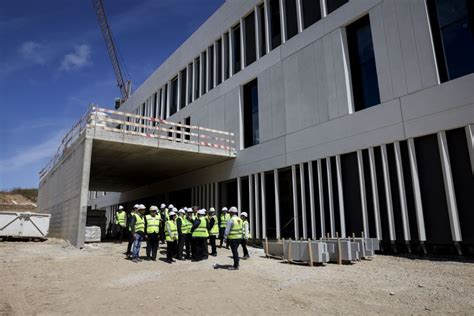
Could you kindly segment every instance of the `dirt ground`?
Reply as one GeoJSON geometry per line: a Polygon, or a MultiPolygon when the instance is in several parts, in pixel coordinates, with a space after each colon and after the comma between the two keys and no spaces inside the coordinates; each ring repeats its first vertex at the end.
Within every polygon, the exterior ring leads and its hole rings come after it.
{"type": "Polygon", "coordinates": [[[350,265],[331,264],[311,268],[306,266],[290,265],[278,260],[264,258],[262,249],[250,248],[251,259],[242,261],[240,271],[214,270],[212,264],[231,264],[230,251],[218,248],[219,255],[198,263],[187,261],[168,264],[160,260],[135,263],[124,259],[125,244],[118,245],[110,243],[90,244],[80,251],[61,240],[51,239],[45,242],[0,242],[0,315],[61,314],[89,314],[98,315],[121,314],[196,314],[200,315],[251,314],[397,314],[457,314],[474,315],[474,263],[436,260],[422,260],[378,255],[372,260],[366,260],[350,265]]]}

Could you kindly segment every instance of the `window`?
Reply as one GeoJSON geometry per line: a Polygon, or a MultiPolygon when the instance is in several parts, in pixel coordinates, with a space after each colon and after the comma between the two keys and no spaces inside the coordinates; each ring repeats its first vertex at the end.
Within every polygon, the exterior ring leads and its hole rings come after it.
{"type": "Polygon", "coordinates": [[[347,0],[326,0],[326,4],[327,14],[328,14],[334,11],[349,1],[347,0]]]}
{"type": "Polygon", "coordinates": [[[201,76],[202,76],[201,95],[204,95],[207,91],[207,54],[205,50],[201,55],[202,71],[201,76]]]}
{"type": "MultiPolygon", "coordinates": [[[[191,119],[192,118],[188,117],[184,119],[184,124],[189,126],[190,124],[191,126],[191,119]]],[[[190,140],[190,136],[189,134],[185,134],[184,139],[188,141],[190,140]]],[[[185,128],[184,131],[185,133],[189,133],[191,132],[190,128],[185,128]]]]}
{"type": "Polygon", "coordinates": [[[303,20],[303,26],[305,29],[308,27],[321,19],[321,15],[320,0],[302,0],[303,20]]]}
{"type": "Polygon", "coordinates": [[[170,107],[170,111],[169,116],[170,116],[177,112],[178,100],[178,77],[175,77],[171,82],[170,107]]]}
{"type": "Polygon", "coordinates": [[[441,83],[445,82],[465,75],[474,72],[474,1],[470,0],[428,0],[427,2],[437,63],[441,83]]]}
{"type": "Polygon", "coordinates": [[[156,118],[157,116],[158,118],[158,110],[157,105],[158,107],[157,99],[158,93],[155,93],[153,96],[153,102],[152,117],[156,118]]]}
{"type": "Polygon", "coordinates": [[[355,112],[380,103],[379,88],[378,83],[373,46],[370,23],[369,16],[366,16],[347,26],[347,39],[349,51],[350,64],[352,79],[354,102],[355,112]]]}
{"type": "Polygon", "coordinates": [[[258,102],[258,84],[257,79],[255,79],[243,86],[243,92],[243,104],[243,113],[244,135],[244,148],[250,147],[255,145],[259,143],[259,117],[258,113],[259,109],[258,102]]]}
{"type": "Polygon", "coordinates": [[[210,90],[214,88],[214,46],[210,46],[208,51],[209,53],[209,65],[208,70],[209,68],[208,81],[208,90],[210,90]]]}
{"type": "Polygon", "coordinates": [[[271,40],[271,44],[272,50],[280,45],[281,45],[281,34],[280,13],[279,0],[271,0],[269,1],[270,11],[270,20],[271,40]]]}
{"type": "Polygon", "coordinates": [[[232,29],[233,35],[233,74],[234,74],[238,73],[241,69],[241,43],[240,28],[240,24],[239,24],[232,29]]]}
{"type": "Polygon", "coordinates": [[[168,86],[167,84],[163,86],[163,118],[168,118],[169,116],[167,112],[168,94],[168,86]]]}
{"type": "Polygon", "coordinates": [[[188,65],[188,69],[189,73],[188,78],[188,90],[187,88],[188,94],[188,104],[192,103],[193,89],[193,65],[192,63],[188,65]]]}
{"type": "Polygon", "coordinates": [[[255,15],[253,11],[251,14],[244,18],[245,30],[245,64],[246,66],[256,61],[256,44],[255,21],[255,15]]]}
{"type": "Polygon", "coordinates": [[[229,57],[230,41],[229,34],[228,32],[224,34],[224,48],[223,46],[224,52],[224,61],[223,65],[224,69],[224,80],[228,79],[230,75],[230,62],[229,57]]]}
{"type": "Polygon", "coordinates": [[[198,99],[200,95],[200,57],[197,57],[195,60],[195,76],[194,95],[194,100],[198,99]]]}
{"type": "Polygon", "coordinates": [[[222,81],[222,40],[220,39],[216,41],[216,54],[215,59],[216,57],[216,85],[219,85],[222,81]]]}
{"type": "Polygon", "coordinates": [[[158,98],[159,96],[158,101],[158,117],[162,118],[163,109],[162,111],[163,94],[163,90],[161,87],[159,90],[158,98]]]}
{"type": "Polygon", "coordinates": [[[260,50],[261,56],[263,56],[267,53],[266,48],[266,26],[265,19],[266,21],[265,8],[263,3],[259,8],[260,18],[260,33],[261,31],[260,37],[261,41],[260,42],[260,50]]]}
{"type": "Polygon", "coordinates": [[[287,39],[289,39],[296,35],[298,32],[297,17],[297,13],[296,0],[285,0],[284,4],[285,6],[286,29],[286,33],[287,39]]]}
{"type": "Polygon", "coordinates": [[[185,107],[186,105],[186,95],[187,77],[187,72],[186,68],[180,72],[181,76],[180,89],[180,103],[179,108],[181,109],[185,107]]]}

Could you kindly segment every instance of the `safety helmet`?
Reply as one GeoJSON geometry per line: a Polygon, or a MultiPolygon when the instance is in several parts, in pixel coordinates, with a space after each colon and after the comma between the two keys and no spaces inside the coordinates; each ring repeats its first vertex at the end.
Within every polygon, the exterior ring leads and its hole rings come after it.
{"type": "Polygon", "coordinates": [[[229,210],[229,212],[234,213],[238,213],[238,212],[237,208],[233,206],[233,208],[232,206],[229,210]]]}
{"type": "Polygon", "coordinates": [[[124,208],[121,204],[118,208],[119,210],[123,210],[124,208]]]}
{"type": "Polygon", "coordinates": [[[160,206],[161,210],[162,209],[166,208],[166,206],[163,202],[160,206]]]}
{"type": "Polygon", "coordinates": [[[156,206],[151,206],[149,210],[152,211],[158,211],[158,207],[156,206]]]}
{"type": "Polygon", "coordinates": [[[169,213],[169,216],[173,216],[177,214],[176,213],[172,211],[169,213]]]}
{"type": "Polygon", "coordinates": [[[228,211],[227,207],[223,207],[222,210],[223,212],[227,212],[228,211]]]}
{"type": "Polygon", "coordinates": [[[213,207],[212,206],[209,210],[209,213],[214,213],[215,212],[215,208],[213,207]]]}
{"type": "Polygon", "coordinates": [[[248,216],[249,215],[245,212],[243,212],[242,211],[241,216],[243,216],[247,218],[248,216]]]}

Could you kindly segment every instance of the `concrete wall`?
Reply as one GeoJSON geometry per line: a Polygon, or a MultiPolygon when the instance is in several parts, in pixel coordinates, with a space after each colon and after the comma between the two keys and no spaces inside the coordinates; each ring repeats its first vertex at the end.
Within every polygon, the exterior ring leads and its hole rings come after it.
{"type": "Polygon", "coordinates": [[[77,247],[82,247],[84,243],[86,218],[87,216],[87,204],[89,185],[90,162],[92,150],[92,139],[88,139],[84,138],[78,142],[55,168],[40,182],[38,202],[38,212],[43,213],[51,214],[51,219],[49,237],[54,237],[63,238],[68,240],[77,247]]]}

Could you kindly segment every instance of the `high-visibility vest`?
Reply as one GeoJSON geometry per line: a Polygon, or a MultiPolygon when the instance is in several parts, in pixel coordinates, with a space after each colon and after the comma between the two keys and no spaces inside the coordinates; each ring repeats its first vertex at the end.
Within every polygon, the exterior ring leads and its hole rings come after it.
{"type": "Polygon", "coordinates": [[[135,223],[135,232],[144,232],[145,226],[145,222],[143,217],[135,213],[134,216],[136,220],[135,223]]]}
{"type": "Polygon", "coordinates": [[[165,227],[165,231],[166,241],[170,241],[171,242],[177,239],[178,235],[177,231],[177,227],[176,222],[172,220],[169,220],[166,222],[169,226],[169,230],[171,230],[171,236],[169,235],[167,227],[165,227]]]}
{"type": "Polygon", "coordinates": [[[193,213],[191,217],[193,222],[196,220],[196,215],[194,214],[193,213]]]}
{"type": "Polygon", "coordinates": [[[210,235],[217,236],[219,233],[219,228],[217,220],[217,216],[215,215],[214,215],[210,217],[214,219],[214,223],[209,232],[210,235]]]}
{"type": "Polygon", "coordinates": [[[243,222],[242,219],[237,216],[233,216],[231,219],[233,222],[233,224],[229,233],[228,238],[229,239],[242,239],[243,222]]]}
{"type": "Polygon", "coordinates": [[[230,218],[230,214],[226,213],[222,213],[221,215],[220,213],[220,228],[226,228],[227,223],[230,218]]]}
{"type": "Polygon", "coordinates": [[[209,233],[207,227],[207,221],[205,217],[204,216],[199,218],[200,219],[200,223],[198,227],[196,228],[192,234],[192,237],[202,237],[206,238],[209,237],[209,233]]]}
{"type": "Polygon", "coordinates": [[[147,234],[155,233],[159,233],[159,228],[160,218],[157,216],[146,215],[147,228],[146,231],[147,234]]]}
{"type": "Polygon", "coordinates": [[[191,230],[192,225],[190,221],[184,216],[182,217],[181,218],[181,233],[184,234],[189,234],[191,230]]]}
{"type": "Polygon", "coordinates": [[[170,219],[169,216],[169,210],[166,208],[165,207],[164,219],[163,216],[160,211],[160,218],[166,221],[168,221],[170,219]]]}
{"type": "Polygon", "coordinates": [[[243,219],[243,224],[242,237],[245,239],[249,239],[251,238],[251,234],[248,220],[246,218],[244,221],[243,219]]]}
{"type": "Polygon", "coordinates": [[[120,211],[116,213],[116,224],[117,224],[124,227],[126,226],[126,212],[122,211],[120,211]]]}

